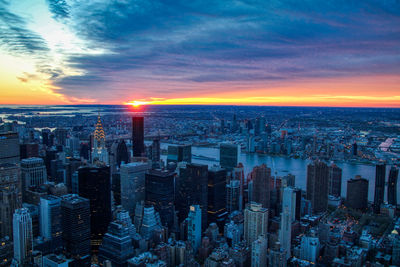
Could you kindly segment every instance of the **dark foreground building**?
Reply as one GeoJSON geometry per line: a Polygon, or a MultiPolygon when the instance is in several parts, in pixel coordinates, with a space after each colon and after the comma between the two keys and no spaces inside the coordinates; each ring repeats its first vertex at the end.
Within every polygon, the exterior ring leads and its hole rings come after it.
{"type": "Polygon", "coordinates": [[[360,177],[362,176],[357,175],[356,177],[351,179],[347,181],[347,189],[346,204],[349,208],[361,210],[366,210],[368,207],[368,190],[369,182],[367,179],[360,177]]]}
{"type": "Polygon", "coordinates": [[[376,214],[380,213],[380,207],[381,205],[384,201],[385,181],[386,171],[386,165],[384,164],[377,164],[376,167],[375,187],[374,196],[374,204],[373,209],[376,214]]]}
{"type": "Polygon", "coordinates": [[[90,266],[90,254],[91,250],[90,237],[90,203],[88,199],[79,196],[75,194],[61,196],[61,208],[63,232],[62,236],[64,249],[73,259],[74,257],[75,266],[90,266]]]}
{"type": "Polygon", "coordinates": [[[392,166],[389,173],[388,182],[388,203],[392,205],[397,205],[397,182],[399,171],[400,170],[396,167],[392,166]]]}
{"type": "Polygon", "coordinates": [[[92,251],[96,254],[101,243],[103,236],[107,231],[108,226],[111,220],[111,191],[110,170],[110,166],[103,166],[101,167],[83,167],[78,170],[78,192],[81,197],[89,199],[90,203],[91,225],[91,241],[92,251]]]}
{"type": "Polygon", "coordinates": [[[313,213],[319,213],[327,211],[328,199],[328,180],[329,170],[327,164],[321,161],[317,160],[307,166],[307,199],[311,201],[312,209],[313,213]]]}
{"type": "Polygon", "coordinates": [[[155,210],[159,212],[162,224],[168,226],[169,228],[173,226],[174,218],[174,173],[169,171],[159,170],[149,170],[145,177],[145,199],[146,205],[150,205],[154,206],[155,210]]]}

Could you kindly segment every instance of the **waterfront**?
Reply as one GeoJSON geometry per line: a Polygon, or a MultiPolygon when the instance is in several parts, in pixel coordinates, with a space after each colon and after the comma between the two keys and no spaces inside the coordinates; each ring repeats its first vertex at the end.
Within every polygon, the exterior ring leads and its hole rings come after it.
{"type": "MultiPolygon", "coordinates": [[[[271,168],[273,174],[280,176],[283,176],[289,173],[296,175],[296,186],[306,190],[306,183],[307,165],[312,161],[310,160],[296,159],[292,158],[253,153],[241,153],[239,157],[239,162],[243,163],[246,177],[254,166],[260,165],[264,163],[271,168]]],[[[354,178],[355,175],[359,175],[369,180],[369,200],[373,202],[375,179],[375,166],[371,165],[339,162],[337,164],[342,170],[342,197],[346,197],[347,180],[354,178]]],[[[215,147],[200,147],[192,146],[192,154],[204,156],[219,159],[219,149],[215,147]]],[[[197,159],[192,159],[193,163],[206,164],[210,166],[218,164],[218,161],[212,161],[197,159]]],[[[167,149],[168,144],[162,142],[161,146],[163,149],[167,149]]],[[[386,176],[388,174],[390,166],[387,166],[386,176]]],[[[162,155],[162,159],[166,161],[166,155],[162,155]]],[[[400,193],[399,188],[397,188],[398,194],[400,193]]],[[[385,190],[385,201],[387,196],[385,190]]]]}

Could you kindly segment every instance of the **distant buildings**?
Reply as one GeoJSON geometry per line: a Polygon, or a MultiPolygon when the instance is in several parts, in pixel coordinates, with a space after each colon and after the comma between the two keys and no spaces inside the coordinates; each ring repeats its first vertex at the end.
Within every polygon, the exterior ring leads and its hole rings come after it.
{"type": "Polygon", "coordinates": [[[225,169],[229,171],[233,170],[238,164],[238,160],[239,150],[238,145],[234,144],[225,143],[221,143],[220,146],[220,166],[225,169]]]}
{"type": "Polygon", "coordinates": [[[14,251],[14,258],[19,265],[25,266],[31,263],[32,252],[33,248],[32,220],[27,209],[23,208],[16,210],[13,216],[13,229],[14,251]]]}
{"type": "Polygon", "coordinates": [[[366,210],[368,206],[368,195],[369,181],[366,179],[358,175],[353,178],[347,181],[347,188],[346,205],[351,208],[353,209],[366,210]]]}
{"type": "Polygon", "coordinates": [[[244,240],[249,247],[260,235],[266,235],[268,228],[268,209],[262,207],[262,204],[253,202],[248,205],[244,211],[244,240]]]}
{"type": "Polygon", "coordinates": [[[144,141],[144,117],[132,117],[132,136],[133,152],[133,156],[135,157],[139,157],[143,156],[145,152],[144,141]]]}
{"type": "Polygon", "coordinates": [[[324,162],[320,161],[315,161],[307,166],[307,189],[306,191],[307,195],[307,199],[311,201],[312,209],[313,213],[319,213],[327,211],[328,201],[328,179],[329,171],[328,167],[324,162]]]}
{"type": "Polygon", "coordinates": [[[375,188],[374,195],[374,202],[373,207],[374,213],[380,213],[380,207],[382,203],[383,205],[384,199],[385,183],[386,169],[386,165],[384,164],[380,164],[376,165],[375,188]]]}

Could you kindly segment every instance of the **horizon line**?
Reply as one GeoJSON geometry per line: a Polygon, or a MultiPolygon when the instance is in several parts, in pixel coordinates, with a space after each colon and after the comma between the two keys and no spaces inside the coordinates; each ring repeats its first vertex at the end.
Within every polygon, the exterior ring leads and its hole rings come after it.
{"type": "Polygon", "coordinates": [[[262,105],[240,104],[182,104],[143,104],[139,106],[135,107],[130,104],[100,104],[102,103],[97,104],[91,103],[93,104],[0,104],[0,107],[7,106],[27,106],[31,107],[36,106],[84,106],[90,107],[91,106],[122,106],[131,107],[135,109],[139,109],[140,107],[157,106],[224,106],[229,107],[227,106],[234,107],[279,107],[300,108],[354,108],[377,109],[400,109],[400,105],[398,106],[332,106],[326,105],[328,106],[310,105],[262,105]]]}

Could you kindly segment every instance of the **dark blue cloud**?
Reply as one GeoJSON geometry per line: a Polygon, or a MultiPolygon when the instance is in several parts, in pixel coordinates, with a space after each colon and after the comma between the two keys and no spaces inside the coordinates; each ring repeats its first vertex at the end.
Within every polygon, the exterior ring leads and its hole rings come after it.
{"type": "Polygon", "coordinates": [[[48,5],[49,7],[49,11],[54,15],[52,16],[56,19],[64,19],[69,18],[69,6],[65,0],[47,0],[48,5]]]}
{"type": "Polygon", "coordinates": [[[174,84],[178,90],[186,85],[187,90],[198,90],[196,84],[210,82],[234,82],[238,84],[256,81],[265,83],[303,78],[337,77],[372,74],[400,74],[400,2],[375,0],[359,1],[337,0],[276,0],[268,1],[246,0],[222,0],[218,1],[202,0],[171,0],[135,1],[121,0],[98,2],[75,0],[68,7],[64,1],[49,1],[54,14],[60,14],[70,18],[66,24],[95,48],[103,48],[109,52],[102,55],[70,55],[68,63],[73,67],[83,70],[87,74],[79,77],[54,78],[58,85],[62,86],[67,94],[78,93],[85,97],[92,92],[90,88],[96,86],[99,95],[112,90],[122,83],[131,83],[131,88],[137,89],[136,82],[142,82],[147,79],[150,83],[155,80],[174,84]]]}
{"type": "Polygon", "coordinates": [[[26,55],[44,57],[45,53],[49,51],[47,44],[44,39],[32,31],[27,29],[25,20],[19,16],[9,11],[9,2],[4,0],[0,2],[0,46],[7,51],[18,54],[21,56],[26,55]]]}

